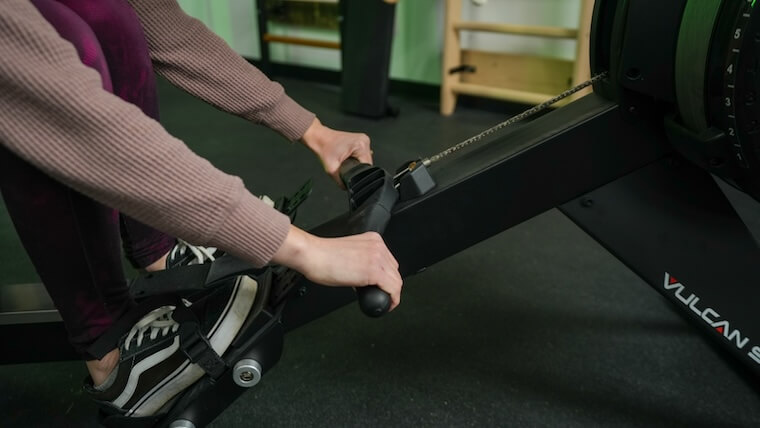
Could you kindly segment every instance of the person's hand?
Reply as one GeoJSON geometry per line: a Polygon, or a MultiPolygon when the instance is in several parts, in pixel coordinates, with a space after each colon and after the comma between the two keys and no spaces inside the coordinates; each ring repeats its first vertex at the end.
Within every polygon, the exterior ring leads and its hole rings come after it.
{"type": "Polygon", "coordinates": [[[399,304],[402,286],[402,279],[398,269],[399,265],[384,243],[380,235],[374,232],[339,238],[318,238],[292,225],[286,239],[271,261],[297,270],[313,282],[328,286],[351,286],[360,287],[370,285],[376,285],[391,296],[391,310],[399,304]]]}
{"type": "Polygon", "coordinates": [[[337,182],[339,186],[343,187],[339,174],[340,165],[349,157],[353,157],[363,163],[372,164],[372,152],[370,148],[370,140],[367,134],[338,131],[323,125],[316,117],[302,138],[302,142],[318,156],[326,172],[337,182]]]}

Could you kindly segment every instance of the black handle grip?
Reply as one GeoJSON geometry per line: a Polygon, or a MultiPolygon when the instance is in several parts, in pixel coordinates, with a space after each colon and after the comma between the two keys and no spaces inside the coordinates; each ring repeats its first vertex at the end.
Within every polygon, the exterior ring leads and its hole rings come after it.
{"type": "MultiPolygon", "coordinates": [[[[393,187],[392,179],[384,172],[380,177],[385,180],[384,185],[373,191],[374,185],[367,182],[373,181],[372,174],[368,171],[374,168],[381,172],[380,169],[367,164],[363,164],[355,158],[348,158],[341,165],[339,172],[341,178],[351,198],[362,194],[366,194],[369,189],[375,197],[363,197],[351,201],[352,212],[358,217],[351,220],[355,227],[353,232],[360,233],[371,231],[382,233],[390,217],[390,209],[399,196],[393,187]]],[[[365,315],[372,317],[380,317],[389,311],[391,306],[391,296],[375,285],[356,288],[357,298],[360,308],[365,315]]]]}
{"type": "Polygon", "coordinates": [[[339,174],[341,179],[347,188],[351,178],[349,174],[354,167],[361,165],[360,161],[355,158],[348,158],[342,163],[339,169],[339,174]]]}
{"type": "Polygon", "coordinates": [[[368,316],[373,318],[382,316],[390,310],[391,304],[391,296],[376,286],[365,286],[356,289],[358,303],[363,313],[368,316]]]}

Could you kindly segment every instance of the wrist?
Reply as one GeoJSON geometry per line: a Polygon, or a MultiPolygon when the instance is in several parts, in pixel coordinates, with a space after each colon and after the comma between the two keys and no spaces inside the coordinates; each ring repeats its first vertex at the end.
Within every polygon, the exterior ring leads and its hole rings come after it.
{"type": "Polygon", "coordinates": [[[313,121],[306,131],[300,141],[316,154],[320,154],[325,142],[324,134],[327,128],[315,117],[313,121]]]}
{"type": "Polygon", "coordinates": [[[313,236],[295,226],[291,225],[287,235],[283,243],[270,260],[274,263],[294,269],[302,273],[307,263],[308,248],[312,245],[313,236]]]}

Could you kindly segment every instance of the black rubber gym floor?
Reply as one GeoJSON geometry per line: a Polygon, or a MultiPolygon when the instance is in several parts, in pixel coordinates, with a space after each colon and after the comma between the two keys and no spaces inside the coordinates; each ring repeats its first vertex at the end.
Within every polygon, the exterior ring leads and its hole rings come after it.
{"type": "MultiPolygon", "coordinates": [[[[552,210],[455,256],[406,281],[401,307],[383,319],[367,319],[351,304],[286,336],[283,359],[258,385],[230,406],[212,426],[313,427],[356,426],[380,427],[499,426],[689,426],[760,426],[760,388],[677,314],[666,301],[557,211],[552,210]]],[[[162,121],[168,129],[220,168],[243,177],[252,191],[277,196],[294,191],[307,178],[315,179],[315,191],[300,213],[297,224],[310,228],[346,210],[345,195],[323,174],[316,159],[302,146],[285,142],[272,132],[221,113],[162,83],[162,121]]],[[[398,118],[375,121],[346,116],[338,111],[338,88],[288,80],[284,83],[291,95],[334,128],[365,131],[372,138],[377,164],[390,169],[415,156],[432,154],[503,119],[503,115],[460,107],[452,118],[439,117],[436,104],[396,99],[402,113],[398,118]]],[[[94,407],[80,391],[85,366],[79,362],[0,366],[0,426],[94,426],[94,407]]],[[[4,211],[0,215],[0,283],[35,281],[34,273],[19,246],[4,211]]],[[[13,352],[14,344],[3,343],[1,352],[13,352]]]]}

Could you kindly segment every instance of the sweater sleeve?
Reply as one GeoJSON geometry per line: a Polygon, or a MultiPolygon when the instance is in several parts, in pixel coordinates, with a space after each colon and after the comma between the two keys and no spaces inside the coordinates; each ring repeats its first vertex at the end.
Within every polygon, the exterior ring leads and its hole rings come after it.
{"type": "Polygon", "coordinates": [[[27,0],[8,0],[0,10],[0,144],[56,179],[89,196],[158,229],[198,244],[213,245],[259,265],[267,263],[286,238],[289,226],[289,219],[266,205],[246,190],[241,179],[221,172],[165,131],[159,123],[146,116],[138,108],[101,89],[100,74],[81,63],[73,46],[59,37],[56,31],[27,0]]]}
{"type": "Polygon", "coordinates": [[[222,110],[265,125],[292,141],[300,139],[314,119],[314,114],[306,110],[285,94],[282,86],[270,80],[260,71],[246,61],[199,21],[185,14],[175,0],[128,0],[140,18],[146,36],[156,72],[180,88],[222,110]]]}

